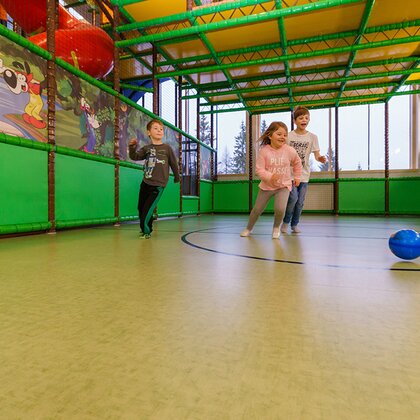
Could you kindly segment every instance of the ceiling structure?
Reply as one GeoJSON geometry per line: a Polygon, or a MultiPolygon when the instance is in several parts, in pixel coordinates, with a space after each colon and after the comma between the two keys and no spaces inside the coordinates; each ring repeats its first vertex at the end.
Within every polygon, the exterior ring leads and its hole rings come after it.
{"type": "Polygon", "coordinates": [[[419,0],[406,0],[398,2],[394,0],[226,0],[222,1],[200,0],[111,0],[112,5],[119,7],[121,24],[116,29],[122,38],[115,43],[121,50],[121,79],[126,83],[143,80],[172,78],[182,82],[183,99],[199,98],[200,114],[246,110],[252,115],[291,110],[298,104],[314,108],[320,108],[385,102],[395,95],[420,92],[420,11],[419,0]]]}

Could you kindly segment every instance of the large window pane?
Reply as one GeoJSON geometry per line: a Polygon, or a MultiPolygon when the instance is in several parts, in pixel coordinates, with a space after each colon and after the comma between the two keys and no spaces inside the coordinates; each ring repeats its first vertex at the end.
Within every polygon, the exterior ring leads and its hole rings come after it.
{"type": "Polygon", "coordinates": [[[341,170],[366,170],[368,161],[368,112],[367,105],[355,106],[344,107],[339,109],[339,166],[341,170]]]}
{"type": "Polygon", "coordinates": [[[218,174],[231,174],[236,173],[234,170],[233,158],[235,153],[235,145],[236,141],[235,138],[241,135],[241,131],[242,124],[246,125],[246,113],[243,111],[239,112],[230,112],[217,114],[218,121],[217,124],[218,152],[218,174]]]}
{"type": "Polygon", "coordinates": [[[161,117],[176,126],[175,108],[176,110],[175,88],[175,84],[172,80],[168,80],[161,84],[161,117]]]}
{"type": "Polygon", "coordinates": [[[409,95],[394,97],[389,101],[389,165],[390,169],[409,169],[410,141],[409,122],[410,118],[409,95]]]}
{"type": "Polygon", "coordinates": [[[385,154],[384,139],[384,129],[385,125],[384,110],[384,104],[373,104],[368,106],[368,113],[370,116],[369,135],[370,143],[368,146],[368,167],[365,169],[372,170],[384,170],[384,158],[385,154]]]}

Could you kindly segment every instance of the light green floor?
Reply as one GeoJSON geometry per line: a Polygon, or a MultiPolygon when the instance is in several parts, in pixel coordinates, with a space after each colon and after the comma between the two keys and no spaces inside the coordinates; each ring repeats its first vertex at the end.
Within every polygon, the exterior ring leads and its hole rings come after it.
{"type": "Polygon", "coordinates": [[[239,233],[246,224],[246,216],[206,216],[158,221],[152,240],[138,240],[136,225],[109,226],[0,240],[0,419],[258,419],[393,419],[420,419],[420,258],[409,263],[398,259],[389,252],[387,241],[392,232],[405,228],[420,229],[420,219],[305,216],[301,224],[303,234],[282,236],[279,240],[271,240],[272,216],[263,216],[250,238],[240,238],[239,233]]]}

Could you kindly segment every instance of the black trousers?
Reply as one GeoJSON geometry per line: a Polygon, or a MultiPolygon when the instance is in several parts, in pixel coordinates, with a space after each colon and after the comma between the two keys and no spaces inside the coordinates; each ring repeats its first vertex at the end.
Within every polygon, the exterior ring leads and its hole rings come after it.
{"type": "Polygon", "coordinates": [[[146,234],[150,234],[153,230],[152,226],[153,222],[153,213],[162,194],[165,187],[154,186],[147,184],[143,181],[140,186],[140,189],[138,203],[138,208],[140,223],[140,228],[142,232],[146,234]]]}

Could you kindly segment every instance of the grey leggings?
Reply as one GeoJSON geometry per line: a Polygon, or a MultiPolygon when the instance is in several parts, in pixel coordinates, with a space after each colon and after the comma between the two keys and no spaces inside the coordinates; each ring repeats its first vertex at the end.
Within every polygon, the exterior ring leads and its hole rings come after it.
{"type": "Polygon", "coordinates": [[[271,197],[274,196],[274,219],[273,228],[279,227],[283,219],[289,195],[289,191],[288,188],[281,188],[276,190],[259,190],[254,206],[250,214],[247,229],[251,231],[256,222],[261,214],[264,210],[268,203],[271,197]]]}

